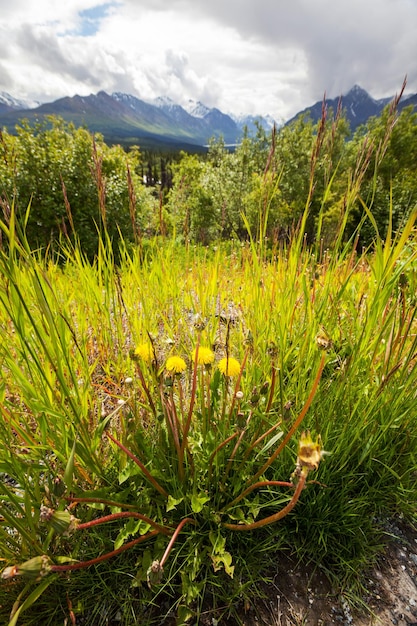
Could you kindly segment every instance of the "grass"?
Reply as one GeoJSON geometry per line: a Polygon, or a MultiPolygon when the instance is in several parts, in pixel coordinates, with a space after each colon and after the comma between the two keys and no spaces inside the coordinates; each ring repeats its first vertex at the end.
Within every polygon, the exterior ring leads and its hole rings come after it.
{"type": "MultiPolygon", "coordinates": [[[[178,625],[207,615],[239,623],[239,611],[258,594],[258,586],[283,550],[322,569],[337,587],[350,596],[363,584],[363,573],[384,545],[386,520],[396,515],[415,520],[417,435],[414,426],[417,350],[416,317],[416,253],[413,213],[398,235],[389,230],[384,242],[375,228],[375,247],[359,255],[354,241],[344,242],[344,228],[365,166],[360,164],[358,178],[346,195],[346,212],[332,250],[307,249],[302,234],[307,214],[289,246],[268,249],[263,239],[204,248],[158,239],[129,250],[121,240],[117,265],[105,230],[94,262],[87,261],[79,247],[63,240],[57,256],[30,250],[21,225],[15,223],[14,211],[0,224],[3,246],[0,252],[0,477],[0,558],[4,565],[0,587],[0,616],[3,623],[56,625],[81,620],[91,624],[153,624],[173,615],[178,625]]],[[[261,235],[268,210],[268,198],[258,224],[261,235]]],[[[99,206],[105,226],[105,205],[99,206]]]]}
{"type": "MultiPolygon", "coordinates": [[[[5,567],[0,590],[0,611],[2,622],[59,624],[82,615],[93,625],[117,618],[123,624],[151,622],[163,613],[175,615],[179,625],[192,615],[196,621],[208,603],[222,616],[230,615],[251,596],[282,548],[321,567],[342,588],[353,588],[384,543],[384,521],[395,514],[415,519],[417,434],[414,428],[417,344],[416,325],[416,250],[411,218],[401,236],[378,242],[373,253],[358,255],[352,244],[318,255],[296,246],[274,251],[270,260],[262,260],[251,245],[203,250],[154,240],[145,251],[123,251],[117,268],[104,238],[95,264],[87,262],[78,248],[63,247],[58,261],[29,251],[21,232],[18,237],[12,218],[1,226],[9,245],[1,252],[0,315],[1,348],[0,501],[1,557],[5,567]],[[311,431],[329,454],[313,474],[313,466],[293,471],[302,458],[301,430],[311,431]],[[224,375],[216,367],[222,358],[238,361],[238,371],[224,375]],[[212,351],[214,362],[199,366],[194,353],[201,347],[212,351]],[[185,371],[168,371],[170,355],[183,360],[185,371]],[[298,483],[300,499],[291,506],[298,483]],[[43,569],[42,555],[48,555],[48,566],[43,569]],[[152,348],[141,355],[142,344],[152,348]],[[67,537],[76,523],[81,526],[67,537]]],[[[322,449],[313,437],[308,453],[322,449]]]]}

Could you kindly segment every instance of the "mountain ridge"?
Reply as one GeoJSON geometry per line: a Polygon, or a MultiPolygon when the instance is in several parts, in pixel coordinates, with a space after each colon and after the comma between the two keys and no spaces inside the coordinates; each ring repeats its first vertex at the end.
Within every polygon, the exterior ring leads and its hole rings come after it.
{"type": "MultiPolygon", "coordinates": [[[[142,147],[170,146],[174,149],[203,149],[213,137],[223,137],[226,144],[236,144],[241,140],[245,127],[251,133],[255,133],[259,124],[267,131],[278,125],[271,116],[242,116],[224,113],[217,108],[210,108],[198,101],[189,100],[185,106],[181,106],[165,95],[150,101],[143,100],[133,95],[120,92],[110,94],[100,90],[97,94],[68,96],[43,104],[16,99],[6,92],[0,92],[0,127],[5,126],[12,132],[17,124],[24,118],[32,122],[38,121],[50,115],[57,115],[79,126],[85,126],[92,132],[101,133],[107,142],[128,145],[139,143],[142,147]]],[[[370,117],[379,115],[392,98],[375,99],[359,85],[354,85],[347,93],[339,98],[326,99],[326,106],[336,111],[340,101],[353,132],[370,117]]],[[[322,101],[318,101],[298,113],[285,123],[288,124],[303,115],[309,115],[316,123],[322,116],[322,101]]],[[[400,101],[399,109],[412,105],[417,111],[417,94],[409,94],[400,101]]]]}
{"type": "MultiPolygon", "coordinates": [[[[189,144],[200,147],[206,145],[212,137],[223,137],[226,143],[233,144],[240,140],[246,119],[236,120],[216,108],[210,108],[200,103],[195,103],[190,111],[166,97],[160,97],[151,102],[139,99],[135,96],[119,92],[109,94],[100,90],[97,94],[69,96],[31,108],[22,108],[20,101],[5,93],[0,93],[0,125],[5,126],[10,130],[23,118],[33,121],[41,119],[49,115],[58,115],[78,126],[86,125],[92,132],[100,132],[108,142],[133,143],[148,141],[189,144]]],[[[253,126],[256,120],[268,129],[271,127],[271,120],[260,117],[248,117],[249,125],[253,126]]]]}
{"type": "MultiPolygon", "coordinates": [[[[327,109],[332,108],[335,114],[339,105],[339,100],[349,123],[351,132],[353,132],[360,126],[364,124],[371,117],[380,115],[385,107],[393,100],[394,96],[379,99],[375,99],[363,88],[355,84],[347,93],[337,98],[326,98],[325,101],[327,109]]],[[[308,115],[315,122],[320,121],[322,114],[323,101],[318,101],[312,105],[307,107],[288,120],[285,124],[289,124],[302,116],[308,115]]],[[[401,111],[404,107],[412,105],[417,111],[417,94],[409,94],[401,99],[397,109],[401,111]]]]}

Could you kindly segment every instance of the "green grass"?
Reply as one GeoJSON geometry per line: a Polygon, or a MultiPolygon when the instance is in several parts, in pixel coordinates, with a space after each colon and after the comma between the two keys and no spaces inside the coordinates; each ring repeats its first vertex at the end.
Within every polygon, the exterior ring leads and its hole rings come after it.
{"type": "Polygon", "coordinates": [[[226,617],[257,592],[257,585],[283,549],[322,568],[341,589],[361,584],[361,574],[384,545],[384,521],[395,515],[415,519],[417,434],[415,420],[417,339],[416,304],[416,251],[412,217],[400,236],[377,242],[374,251],[359,256],[351,243],[319,255],[303,248],[299,239],[285,250],[275,249],[265,261],[265,251],[253,244],[201,249],[158,240],[147,243],[144,250],[123,251],[117,268],[105,237],[95,263],[88,263],[78,249],[63,244],[59,261],[28,251],[23,234],[16,235],[13,216],[2,226],[4,248],[0,253],[0,473],[0,556],[6,569],[47,554],[53,571],[39,579],[39,562],[33,562],[32,576],[4,576],[0,586],[0,622],[56,625],[75,614],[96,625],[118,616],[120,624],[160,623],[161,614],[175,613],[179,624],[192,614],[195,623],[207,602],[226,617]],[[316,471],[299,470],[294,476],[302,429],[320,437],[327,454],[316,471]],[[308,480],[294,508],[283,519],[272,520],[292,499],[294,487],[303,475],[308,480]],[[194,364],[193,351],[199,346],[213,349],[215,363],[206,367],[194,364]],[[226,377],[216,367],[222,358],[235,358],[241,366],[240,374],[226,377]],[[184,358],[185,370],[177,375],[167,370],[167,359],[173,355],[184,358]],[[142,537],[143,541],[105,561],[96,559],[142,537]],[[150,362],[133,353],[142,343],[152,346],[150,362]],[[66,537],[71,514],[83,525],[66,537]],[[163,571],[149,572],[153,560],[163,564],[163,571]],[[66,566],[91,561],[88,567],[71,570],[66,566]],[[141,513],[146,519],[121,515],[128,512],[141,513]],[[110,516],[108,523],[94,524],[101,516],[110,516]],[[176,528],[180,530],[172,546],[168,545],[176,528]],[[152,522],[166,530],[154,533],[152,522]]]}

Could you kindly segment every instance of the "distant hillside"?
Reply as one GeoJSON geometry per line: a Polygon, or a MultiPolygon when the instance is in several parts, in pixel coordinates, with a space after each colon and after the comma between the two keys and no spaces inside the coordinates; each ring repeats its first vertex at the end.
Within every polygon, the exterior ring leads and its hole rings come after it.
{"type": "MultiPolygon", "coordinates": [[[[66,97],[55,101],[30,108],[19,106],[19,102],[7,94],[0,94],[0,126],[7,127],[11,133],[21,119],[28,119],[31,123],[42,119],[49,115],[57,115],[79,126],[86,126],[91,132],[100,132],[108,143],[137,144],[143,147],[170,147],[174,149],[192,147],[201,147],[208,144],[210,138],[222,136],[227,144],[234,144],[242,137],[242,129],[245,125],[245,117],[237,120],[215,108],[209,108],[199,103],[188,111],[168,98],[158,98],[152,103],[141,100],[132,95],[121,93],[106,94],[103,90],[95,95],[66,97]]],[[[268,129],[272,126],[271,119],[259,117],[258,121],[268,129]]],[[[253,129],[255,119],[250,117],[247,124],[253,129]]]]}
{"type": "MultiPolygon", "coordinates": [[[[123,145],[139,144],[143,149],[202,151],[212,137],[223,137],[226,144],[235,144],[239,142],[246,127],[250,133],[256,133],[258,124],[268,131],[276,124],[270,116],[265,117],[228,115],[215,108],[210,108],[200,102],[190,100],[185,107],[179,105],[169,98],[161,96],[149,103],[132,95],[117,92],[110,95],[101,90],[96,95],[65,97],[49,103],[42,104],[15,99],[9,94],[0,92],[0,127],[6,127],[10,132],[14,132],[15,126],[23,119],[28,119],[32,123],[40,121],[49,115],[56,115],[72,122],[77,126],[84,126],[92,132],[101,133],[107,143],[119,143],[123,145]]],[[[392,98],[375,100],[362,88],[356,85],[342,98],[342,105],[353,132],[359,125],[365,123],[370,116],[378,116],[392,98]]],[[[315,122],[320,120],[323,102],[319,101],[299,113],[286,123],[289,123],[301,115],[308,113],[315,122]]],[[[402,98],[399,108],[410,105],[417,107],[417,94],[402,98]]],[[[327,106],[336,111],[339,99],[327,99],[327,106]]]]}
{"type": "MultiPolygon", "coordinates": [[[[350,124],[351,131],[354,132],[360,125],[365,124],[370,117],[375,116],[379,116],[387,104],[392,101],[393,97],[376,100],[369,95],[366,91],[356,84],[347,94],[343,95],[341,99],[342,107],[350,124]]],[[[286,123],[289,124],[300,116],[308,114],[315,123],[321,118],[322,112],[322,101],[319,101],[301,111],[286,123]]],[[[399,104],[399,111],[406,106],[412,105],[417,109],[417,94],[403,97],[399,104]]],[[[339,98],[333,99],[326,99],[326,104],[328,108],[332,108],[335,113],[339,103],[339,98]]]]}

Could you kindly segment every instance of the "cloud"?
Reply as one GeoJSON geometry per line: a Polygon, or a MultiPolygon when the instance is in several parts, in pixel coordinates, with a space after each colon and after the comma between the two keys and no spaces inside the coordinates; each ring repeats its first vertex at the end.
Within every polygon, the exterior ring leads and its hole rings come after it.
{"type": "Polygon", "coordinates": [[[330,98],[339,95],[358,83],[376,97],[392,95],[400,88],[404,75],[408,75],[408,92],[417,92],[417,39],[414,34],[417,21],[417,2],[413,0],[306,0],[293,0],[289,3],[272,0],[169,0],[121,0],[110,2],[86,0],[0,0],[0,90],[8,91],[17,97],[27,96],[44,100],[78,93],[82,95],[102,89],[109,91],[125,91],[146,99],[166,94],[181,104],[192,98],[226,111],[273,114],[279,119],[287,118],[322,97],[325,90],[330,98]]]}

